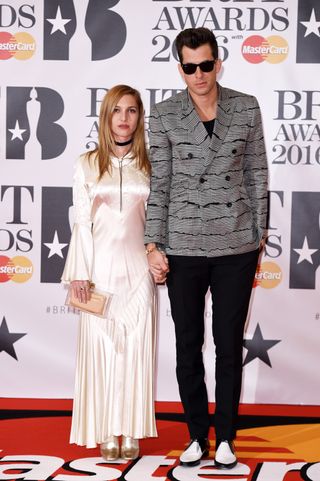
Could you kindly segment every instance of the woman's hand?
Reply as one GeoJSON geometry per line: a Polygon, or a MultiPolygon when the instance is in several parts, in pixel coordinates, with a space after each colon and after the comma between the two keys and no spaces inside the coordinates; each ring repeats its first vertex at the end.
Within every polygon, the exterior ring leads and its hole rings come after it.
{"type": "Polygon", "coordinates": [[[71,287],[74,295],[79,301],[83,303],[87,303],[90,299],[90,281],[88,280],[75,280],[71,282],[71,287]]]}
{"type": "Polygon", "coordinates": [[[154,278],[155,282],[159,284],[163,284],[166,280],[167,274],[169,270],[168,260],[164,253],[156,249],[148,254],[148,260],[149,268],[154,278]]]}

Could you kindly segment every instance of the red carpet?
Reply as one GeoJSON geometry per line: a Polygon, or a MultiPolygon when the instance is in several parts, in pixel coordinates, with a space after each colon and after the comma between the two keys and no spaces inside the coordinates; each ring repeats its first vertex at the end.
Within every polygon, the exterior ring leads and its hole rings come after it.
{"type": "Polygon", "coordinates": [[[100,456],[99,449],[88,449],[68,444],[72,404],[70,400],[51,400],[1,399],[0,403],[1,417],[0,446],[0,480],[59,481],[112,481],[117,479],[121,481],[167,481],[198,481],[204,479],[220,481],[226,480],[241,481],[320,481],[320,406],[299,406],[241,405],[239,427],[236,445],[239,461],[238,466],[230,471],[218,471],[214,468],[212,460],[214,453],[214,434],[210,433],[212,448],[209,459],[202,462],[200,466],[193,468],[183,468],[178,465],[178,457],[188,440],[188,434],[183,419],[181,407],[178,403],[157,403],[157,414],[158,438],[143,440],[140,445],[142,457],[133,463],[118,462],[114,463],[105,463],[100,456]]]}

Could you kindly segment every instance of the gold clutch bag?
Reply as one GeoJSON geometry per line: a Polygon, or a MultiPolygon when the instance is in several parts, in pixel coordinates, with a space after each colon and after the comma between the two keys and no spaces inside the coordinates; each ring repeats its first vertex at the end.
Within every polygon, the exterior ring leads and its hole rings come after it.
{"type": "Polygon", "coordinates": [[[87,303],[84,303],[74,296],[73,290],[70,287],[69,289],[65,304],[69,306],[80,310],[86,313],[92,314],[99,317],[106,317],[111,301],[112,297],[112,293],[102,292],[97,291],[94,289],[90,289],[90,298],[87,303]]]}

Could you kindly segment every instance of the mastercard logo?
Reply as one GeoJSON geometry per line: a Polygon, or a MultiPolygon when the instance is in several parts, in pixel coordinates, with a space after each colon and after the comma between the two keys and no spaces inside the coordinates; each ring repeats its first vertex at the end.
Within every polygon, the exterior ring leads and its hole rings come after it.
{"type": "Polygon", "coordinates": [[[32,57],[36,50],[36,44],[34,38],[29,33],[23,32],[19,32],[13,35],[7,32],[0,32],[0,60],[5,60],[9,59],[13,57],[19,60],[26,60],[32,57]]]}
{"type": "Polygon", "coordinates": [[[254,286],[255,287],[259,286],[263,288],[269,289],[277,287],[282,281],[282,272],[280,268],[276,263],[272,262],[265,262],[257,266],[258,267],[255,275],[254,286]]]}
{"type": "Polygon", "coordinates": [[[16,256],[11,259],[6,256],[0,256],[0,282],[8,282],[10,279],[14,282],[21,283],[26,282],[32,277],[33,273],[33,265],[31,261],[27,258],[23,256],[16,256]]]}
{"type": "Polygon", "coordinates": [[[255,35],[247,38],[243,43],[241,48],[243,57],[249,62],[255,64],[260,63],[266,61],[272,64],[280,63],[286,59],[288,55],[289,47],[287,41],[283,37],[277,36],[270,36],[265,38],[259,35],[255,35]]]}

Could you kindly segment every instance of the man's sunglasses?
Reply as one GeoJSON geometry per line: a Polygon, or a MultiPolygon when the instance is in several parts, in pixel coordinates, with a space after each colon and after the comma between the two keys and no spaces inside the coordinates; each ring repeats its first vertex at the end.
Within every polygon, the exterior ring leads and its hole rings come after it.
{"type": "Polygon", "coordinates": [[[215,60],[206,60],[208,61],[204,61],[199,64],[190,63],[182,64],[181,62],[181,66],[183,71],[186,75],[190,75],[195,73],[198,67],[200,68],[202,72],[210,72],[214,69],[215,60]]]}

